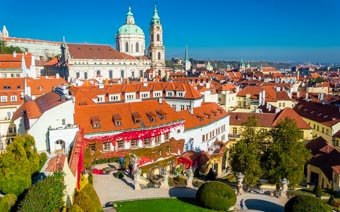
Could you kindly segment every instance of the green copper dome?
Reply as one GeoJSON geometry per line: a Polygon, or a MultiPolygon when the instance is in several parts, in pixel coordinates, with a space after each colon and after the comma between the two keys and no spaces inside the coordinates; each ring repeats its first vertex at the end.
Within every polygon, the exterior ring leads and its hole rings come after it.
{"type": "Polygon", "coordinates": [[[144,32],[143,31],[140,27],[135,24],[135,22],[132,11],[130,6],[129,8],[126,19],[126,24],[120,27],[117,33],[117,36],[122,35],[131,35],[144,36],[144,32]]]}
{"type": "Polygon", "coordinates": [[[122,26],[118,29],[117,35],[137,35],[144,36],[144,33],[142,29],[138,26],[136,25],[126,24],[122,26]]]}

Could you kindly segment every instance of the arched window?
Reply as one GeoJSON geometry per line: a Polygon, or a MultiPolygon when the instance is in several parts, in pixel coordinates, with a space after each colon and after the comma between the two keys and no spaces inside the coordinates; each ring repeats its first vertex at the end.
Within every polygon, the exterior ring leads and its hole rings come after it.
{"type": "Polygon", "coordinates": [[[80,73],[78,72],[76,72],[76,77],[77,79],[80,78],[80,73]]]}
{"type": "Polygon", "coordinates": [[[124,78],[124,70],[121,70],[121,78],[124,78]]]}
{"type": "Polygon", "coordinates": [[[158,52],[158,60],[161,60],[161,54],[162,53],[158,52]]]}
{"type": "Polygon", "coordinates": [[[135,78],[135,72],[133,70],[131,73],[131,77],[134,78],[135,78]]]}
{"type": "Polygon", "coordinates": [[[111,69],[109,72],[109,77],[110,79],[113,78],[113,71],[111,69]]]}
{"type": "Polygon", "coordinates": [[[154,40],[153,36],[155,35],[151,34],[151,42],[155,41],[154,40]]]}
{"type": "Polygon", "coordinates": [[[125,44],[125,52],[128,52],[129,50],[129,45],[127,41],[125,44]]]}
{"type": "Polygon", "coordinates": [[[96,75],[97,77],[101,76],[101,74],[100,70],[97,70],[96,75]]]}
{"type": "Polygon", "coordinates": [[[160,34],[157,34],[157,41],[160,41],[160,34]]]}
{"type": "Polygon", "coordinates": [[[158,75],[161,76],[161,70],[158,70],[158,75]]]}
{"type": "Polygon", "coordinates": [[[84,79],[88,79],[88,75],[87,72],[84,72],[84,79]]]}
{"type": "Polygon", "coordinates": [[[137,41],[136,45],[136,49],[135,47],[136,52],[139,52],[139,43],[137,41]]]}

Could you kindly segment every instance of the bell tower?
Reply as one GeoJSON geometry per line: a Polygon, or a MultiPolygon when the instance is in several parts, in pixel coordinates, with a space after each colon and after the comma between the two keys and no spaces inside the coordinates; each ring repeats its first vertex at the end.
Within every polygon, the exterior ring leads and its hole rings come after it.
{"type": "Polygon", "coordinates": [[[150,25],[150,37],[149,56],[150,58],[152,63],[152,67],[155,72],[156,73],[163,78],[165,75],[165,48],[163,42],[163,31],[162,27],[158,13],[157,6],[155,5],[153,17],[152,17],[150,25]]]}

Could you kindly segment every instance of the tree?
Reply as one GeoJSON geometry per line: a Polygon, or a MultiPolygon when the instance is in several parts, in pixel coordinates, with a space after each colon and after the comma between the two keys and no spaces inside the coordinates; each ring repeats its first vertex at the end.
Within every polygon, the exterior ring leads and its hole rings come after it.
{"type": "Polygon", "coordinates": [[[0,54],[12,54],[14,52],[21,53],[23,52],[19,47],[7,46],[5,41],[1,40],[0,41],[0,54]]]}
{"type": "Polygon", "coordinates": [[[230,152],[231,164],[232,169],[234,173],[240,172],[244,174],[245,176],[244,180],[246,184],[255,185],[258,183],[259,179],[262,174],[261,163],[261,156],[263,151],[263,147],[262,143],[266,136],[266,134],[261,131],[256,131],[257,122],[256,118],[257,117],[253,116],[248,118],[247,122],[243,125],[243,131],[241,135],[241,139],[233,146],[230,152]]]}
{"type": "Polygon", "coordinates": [[[265,169],[270,179],[279,187],[280,182],[283,178],[287,178],[292,186],[296,185],[301,182],[304,176],[304,166],[311,157],[310,152],[305,148],[304,143],[299,141],[301,138],[301,133],[296,124],[294,120],[288,118],[284,118],[270,133],[272,138],[272,142],[265,154],[265,162],[266,160],[265,169]]]}
{"type": "Polygon", "coordinates": [[[65,188],[64,181],[64,173],[58,172],[40,181],[29,189],[21,204],[20,211],[24,212],[35,211],[59,211],[64,205],[63,197],[65,188]]]}
{"type": "Polygon", "coordinates": [[[15,137],[13,142],[7,146],[6,153],[0,155],[0,191],[6,194],[11,193],[18,195],[22,193],[26,189],[28,189],[31,185],[31,175],[38,170],[39,166],[39,156],[36,151],[35,146],[34,140],[32,136],[24,135],[15,137]]]}
{"type": "Polygon", "coordinates": [[[5,212],[10,211],[11,208],[15,205],[17,198],[17,196],[13,194],[5,194],[7,195],[3,196],[0,202],[0,211],[1,211],[5,212]]]}

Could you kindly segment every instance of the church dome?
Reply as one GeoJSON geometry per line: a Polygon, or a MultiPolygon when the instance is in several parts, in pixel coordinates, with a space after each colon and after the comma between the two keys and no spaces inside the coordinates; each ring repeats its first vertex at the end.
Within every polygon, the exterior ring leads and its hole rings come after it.
{"type": "Polygon", "coordinates": [[[122,26],[118,29],[117,35],[135,35],[144,36],[144,33],[142,29],[138,26],[136,25],[126,24],[122,26]]]}
{"type": "Polygon", "coordinates": [[[144,33],[142,29],[138,26],[135,23],[135,22],[132,11],[131,12],[131,7],[129,7],[129,10],[127,14],[126,20],[126,24],[123,25],[118,29],[117,36],[124,35],[140,36],[144,37],[144,33]]]}

